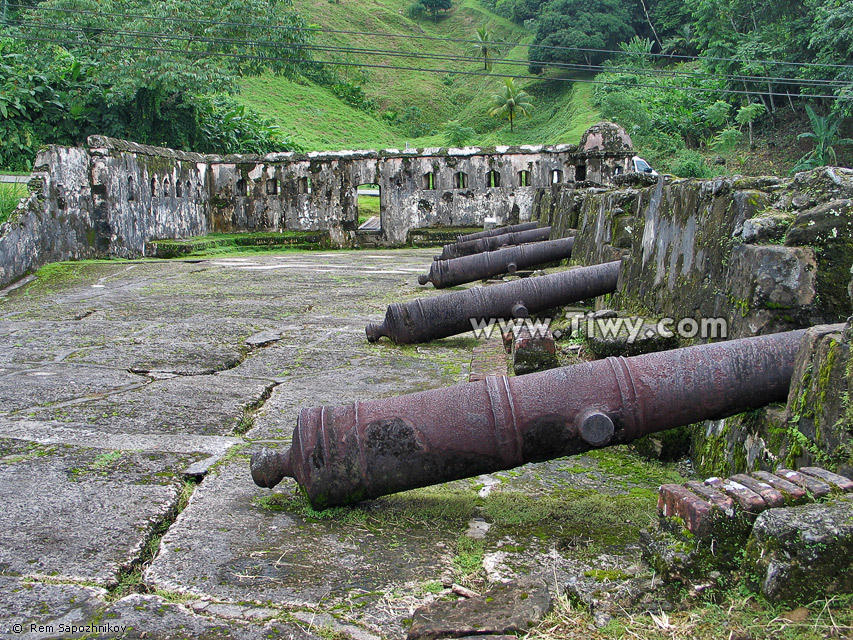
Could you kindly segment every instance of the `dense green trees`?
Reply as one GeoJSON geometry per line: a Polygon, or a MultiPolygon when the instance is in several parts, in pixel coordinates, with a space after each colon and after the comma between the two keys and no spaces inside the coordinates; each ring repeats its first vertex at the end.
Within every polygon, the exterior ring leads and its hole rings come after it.
{"type": "MultiPolygon", "coordinates": [[[[565,74],[588,65],[591,70],[604,69],[596,79],[604,84],[595,89],[595,100],[604,116],[623,124],[653,160],[665,170],[677,165],[695,176],[706,172],[695,149],[717,149],[730,155],[753,140],[753,124],[764,117],[775,118],[780,106],[802,108],[794,99],[814,95],[810,116],[815,132],[826,129],[817,112],[853,117],[853,100],[838,100],[820,96],[853,96],[853,3],[848,0],[634,0],[624,3],[613,0],[496,0],[495,9],[513,20],[531,20],[537,31],[529,54],[529,71],[539,73],[551,67],[551,73],[565,74]],[[691,61],[679,56],[698,56],[702,59],[691,61]]],[[[819,149],[807,159],[819,161],[819,149]]]]}
{"type": "Polygon", "coordinates": [[[6,168],[27,169],[41,143],[79,144],[94,132],[150,143],[203,151],[270,151],[294,146],[269,123],[226,96],[237,91],[240,77],[268,70],[293,75],[306,58],[302,47],[306,42],[305,24],[285,0],[227,0],[216,3],[199,3],[180,0],[48,0],[18,14],[0,29],[0,164],[6,168]]]}
{"type": "Polygon", "coordinates": [[[420,17],[427,14],[431,15],[436,22],[440,11],[449,11],[452,7],[452,0],[416,0],[409,8],[408,12],[411,17],[420,17]]]}
{"type": "Polygon", "coordinates": [[[561,62],[595,64],[607,59],[608,55],[597,50],[618,48],[619,43],[630,39],[635,33],[632,24],[633,16],[628,4],[618,0],[588,0],[584,3],[573,0],[551,0],[540,8],[535,42],[529,53],[531,73],[540,73],[546,63],[561,62]],[[570,47],[576,50],[551,49],[547,47],[570,47]]]}

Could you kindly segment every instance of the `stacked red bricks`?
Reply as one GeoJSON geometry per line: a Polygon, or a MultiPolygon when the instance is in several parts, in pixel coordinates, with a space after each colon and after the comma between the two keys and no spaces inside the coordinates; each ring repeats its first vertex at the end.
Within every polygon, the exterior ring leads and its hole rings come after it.
{"type": "Polygon", "coordinates": [[[775,474],[763,471],[756,471],[749,474],[738,474],[724,480],[716,477],[710,478],[703,483],[692,481],[683,485],[667,484],[660,487],[658,503],[659,514],[664,518],[680,518],[688,530],[698,537],[703,538],[716,533],[723,527],[749,527],[758,515],[766,509],[808,503],[829,495],[853,492],[853,481],[837,474],[815,467],[805,467],[795,471],[780,468],[775,474]]]}

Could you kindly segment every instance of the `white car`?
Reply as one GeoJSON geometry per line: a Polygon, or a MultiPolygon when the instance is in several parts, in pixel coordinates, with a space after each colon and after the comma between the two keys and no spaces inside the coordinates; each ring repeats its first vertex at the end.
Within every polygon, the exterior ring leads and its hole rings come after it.
{"type": "Polygon", "coordinates": [[[639,173],[644,173],[649,174],[653,176],[659,176],[658,172],[653,169],[647,161],[638,156],[633,156],[632,161],[633,171],[639,173]]]}

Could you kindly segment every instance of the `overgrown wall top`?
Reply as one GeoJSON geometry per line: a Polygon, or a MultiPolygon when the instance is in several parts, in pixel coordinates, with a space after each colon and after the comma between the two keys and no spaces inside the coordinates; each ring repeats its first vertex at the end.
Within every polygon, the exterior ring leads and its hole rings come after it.
{"type": "Polygon", "coordinates": [[[572,261],[577,264],[592,264],[620,258],[624,259],[617,294],[610,303],[618,308],[676,318],[726,318],[732,338],[845,320],[851,311],[848,287],[853,256],[853,213],[849,199],[853,196],[853,170],[824,168],[790,178],[723,178],[707,180],[637,177],[617,178],[617,188],[579,190],[563,187],[553,189],[537,202],[539,220],[555,225],[555,236],[568,234],[570,229],[578,229],[572,261]]]}

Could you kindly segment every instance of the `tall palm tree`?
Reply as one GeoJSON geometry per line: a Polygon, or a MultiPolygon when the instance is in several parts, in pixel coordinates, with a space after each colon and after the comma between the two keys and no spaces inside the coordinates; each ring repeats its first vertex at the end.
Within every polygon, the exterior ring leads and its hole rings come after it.
{"type": "Polygon", "coordinates": [[[484,59],[484,68],[486,71],[490,71],[492,67],[492,63],[491,59],[492,51],[490,47],[492,39],[492,34],[484,27],[477,29],[475,35],[477,40],[470,47],[478,52],[476,54],[484,59]]]}
{"type": "Polygon", "coordinates": [[[533,110],[533,105],[531,101],[531,96],[517,86],[513,78],[506,78],[504,85],[500,92],[492,96],[492,101],[495,106],[489,111],[490,115],[509,119],[511,130],[513,130],[513,125],[516,115],[529,115],[529,111],[533,110]]]}

